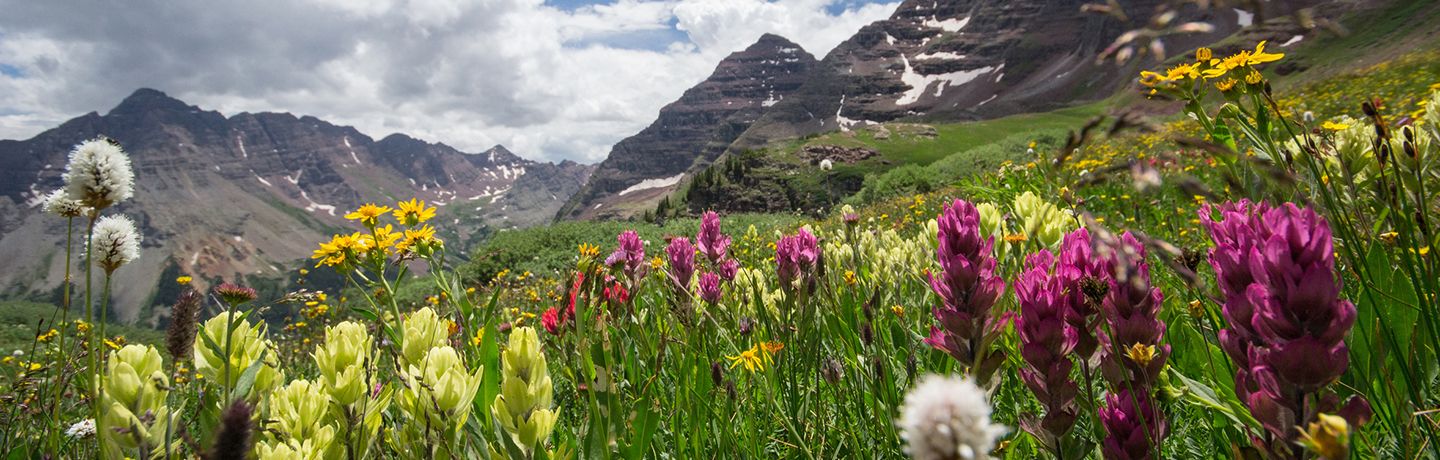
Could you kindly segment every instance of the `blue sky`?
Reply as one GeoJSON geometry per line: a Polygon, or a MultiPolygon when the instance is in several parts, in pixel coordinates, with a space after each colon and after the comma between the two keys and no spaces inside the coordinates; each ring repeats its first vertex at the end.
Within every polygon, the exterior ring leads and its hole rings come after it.
{"type": "Polygon", "coordinates": [[[120,5],[103,0],[48,1],[0,0],[0,83],[0,139],[25,139],[89,111],[104,113],[139,87],[156,88],[191,104],[225,113],[279,111],[308,115],[357,128],[375,138],[398,132],[476,152],[500,143],[527,158],[600,162],[613,144],[652,123],[659,109],[708,76],[722,58],[753,43],[761,34],[776,32],[820,57],[864,25],[889,16],[900,0],[231,0],[196,2],[137,2],[120,5]]]}

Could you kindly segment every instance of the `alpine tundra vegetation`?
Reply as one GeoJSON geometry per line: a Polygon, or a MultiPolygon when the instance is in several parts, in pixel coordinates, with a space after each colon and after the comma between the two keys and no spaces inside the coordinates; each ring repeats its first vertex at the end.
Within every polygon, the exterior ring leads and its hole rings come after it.
{"type": "MultiPolygon", "coordinates": [[[[844,79],[785,77],[784,112],[727,108],[723,115],[770,132],[713,130],[671,143],[689,145],[724,136],[695,165],[652,167],[685,180],[647,191],[641,205],[604,192],[634,177],[612,162],[578,195],[547,210],[565,217],[622,213],[591,204],[631,205],[629,221],[565,222],[495,233],[470,249],[451,239],[451,208],[431,197],[393,196],[339,209],[280,289],[188,271],[160,281],[169,298],[163,333],[118,322],[112,293],[124,272],[154,254],[155,225],[129,205],[150,178],[118,140],[100,136],[72,145],[59,188],[35,203],[63,236],[63,284],[43,302],[6,302],[0,371],[0,449],[7,458],[261,459],[456,458],[514,459],[669,458],[1159,459],[1164,458],[1323,459],[1440,457],[1440,251],[1440,108],[1440,45],[1433,37],[1440,8],[1403,2],[1356,14],[1369,25],[1317,18],[1309,7],[1205,42],[1216,18],[1256,20],[1245,2],[1159,2],[1140,27],[1115,33],[1071,71],[1092,73],[1093,87],[1060,73],[1068,91],[1107,91],[1107,96],[1053,111],[1019,112],[1041,95],[1007,93],[1001,107],[967,112],[967,117],[909,116],[875,97],[839,103],[849,116],[830,131],[778,134],[798,126],[788,116],[844,79]],[[773,191],[802,210],[737,209],[741,202],[773,191]],[[1083,114],[1068,132],[1049,124],[1083,114]],[[1284,23],[1307,34],[1275,38],[1284,23]],[[1429,27],[1418,40],[1404,27],[1429,27]]],[[[818,68],[870,57],[856,42],[895,43],[899,12],[820,61],[805,53],[790,67],[818,68]]],[[[921,106],[983,102],[939,79],[912,95],[921,106]]],[[[1114,2],[1074,7],[1093,19],[1126,23],[1151,11],[1114,2]]],[[[793,43],[768,36],[721,68],[744,67],[793,43]]],[[[953,33],[984,17],[938,20],[932,28],[953,33]]],[[[662,111],[662,120],[703,102],[701,91],[662,111]]],[[[902,51],[904,77],[947,56],[913,60],[902,51]]],[[[1050,43],[1012,44],[1003,46],[1044,55],[1050,43]]],[[[662,134],[650,129],[629,144],[662,134]]]]}

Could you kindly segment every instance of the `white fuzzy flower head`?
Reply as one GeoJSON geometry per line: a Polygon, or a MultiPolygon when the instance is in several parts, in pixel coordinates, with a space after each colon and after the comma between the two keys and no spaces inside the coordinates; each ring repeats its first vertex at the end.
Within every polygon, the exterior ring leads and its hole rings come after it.
{"type": "Polygon", "coordinates": [[[124,215],[112,215],[101,218],[95,225],[93,239],[93,251],[92,255],[96,264],[110,274],[123,265],[138,259],[140,252],[141,237],[132,220],[124,215]]]}
{"type": "Polygon", "coordinates": [[[78,217],[89,213],[89,208],[78,200],[74,199],[68,194],[67,190],[62,189],[52,192],[43,199],[43,210],[48,213],[63,217],[78,217]]]}
{"type": "Polygon", "coordinates": [[[822,159],[819,164],[820,169],[824,171],[829,171],[833,169],[833,162],[829,159],[822,159]]]}
{"type": "Polygon", "coordinates": [[[85,419],[73,424],[67,429],[65,433],[68,437],[75,438],[87,438],[95,434],[95,423],[94,419],[85,419]]]}
{"type": "Polygon", "coordinates": [[[101,210],[129,198],[133,195],[134,177],[130,159],[119,146],[104,138],[98,138],[80,143],[71,151],[66,171],[63,176],[68,195],[97,210],[101,210]]]}
{"type": "Polygon", "coordinates": [[[1009,431],[1004,427],[990,423],[991,409],[987,402],[986,394],[967,378],[928,375],[907,395],[897,424],[901,429],[910,457],[917,460],[965,460],[988,459],[997,438],[1009,431]]]}

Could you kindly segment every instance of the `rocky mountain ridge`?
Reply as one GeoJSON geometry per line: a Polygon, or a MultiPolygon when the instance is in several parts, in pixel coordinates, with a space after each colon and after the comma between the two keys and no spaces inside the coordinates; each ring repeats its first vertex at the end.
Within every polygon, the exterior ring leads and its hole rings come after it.
{"type": "Polygon", "coordinates": [[[802,84],[817,60],[792,41],[773,34],[764,34],[754,45],[725,57],[707,79],[686,91],[679,99],[661,109],[655,122],[637,134],[617,143],[586,184],[557,215],[562,219],[620,218],[638,214],[672,191],[685,175],[709,164],[768,109],[790,97],[802,84]]]}
{"type": "Polygon", "coordinates": [[[68,152],[75,143],[102,135],[117,140],[131,156],[137,179],[135,198],[113,210],[133,217],[146,237],[141,260],[117,272],[116,306],[122,320],[136,320],[150,301],[162,271],[180,272],[201,280],[283,276],[307,258],[316,243],[349,226],[342,214],[366,202],[388,203],[417,197],[441,209],[433,223],[459,256],[468,243],[498,229],[527,226],[549,221],[565,199],[583,184],[592,167],[569,162],[557,164],[528,161],[498,145],[476,155],[395,133],[377,141],[353,128],[286,113],[242,113],[229,116],[195,107],[153,89],[140,89],[104,115],[91,112],[27,140],[0,142],[0,258],[14,262],[0,277],[0,292],[19,294],[46,292],[59,284],[63,273],[65,222],[41,212],[38,197],[60,187],[68,152]]]}

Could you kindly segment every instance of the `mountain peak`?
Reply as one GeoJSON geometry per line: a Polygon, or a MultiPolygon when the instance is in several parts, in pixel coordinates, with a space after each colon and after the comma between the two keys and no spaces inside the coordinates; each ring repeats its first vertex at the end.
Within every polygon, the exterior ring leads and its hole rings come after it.
{"type": "Polygon", "coordinates": [[[197,109],[158,90],[147,88],[141,88],[125,98],[122,102],[109,112],[109,114],[120,114],[139,113],[151,111],[188,111],[197,109]]]}
{"type": "Polygon", "coordinates": [[[744,51],[750,53],[763,52],[769,50],[777,50],[792,49],[804,52],[803,47],[784,37],[773,33],[765,33],[753,44],[744,51]]]}

